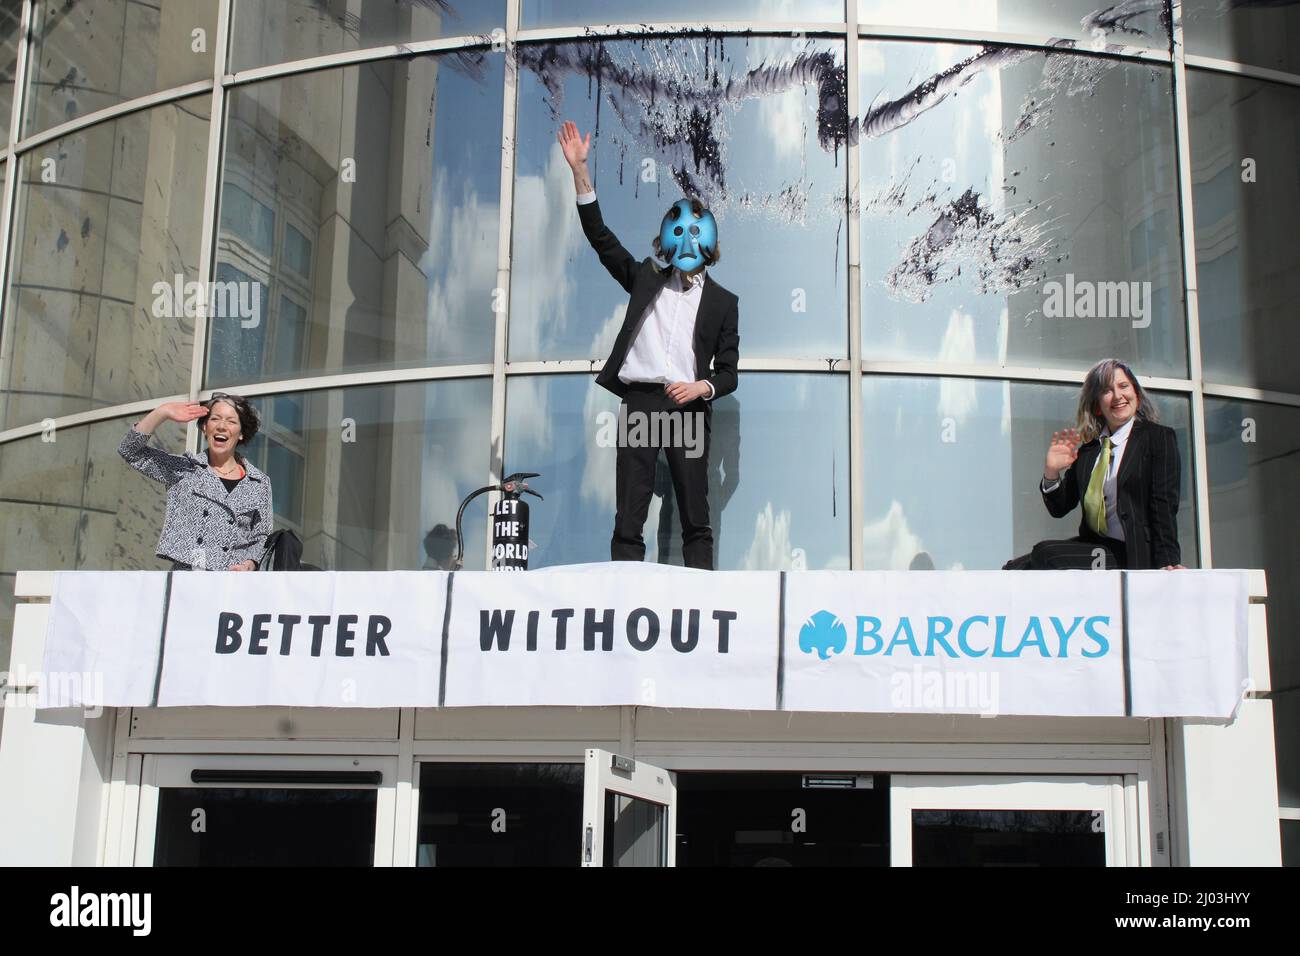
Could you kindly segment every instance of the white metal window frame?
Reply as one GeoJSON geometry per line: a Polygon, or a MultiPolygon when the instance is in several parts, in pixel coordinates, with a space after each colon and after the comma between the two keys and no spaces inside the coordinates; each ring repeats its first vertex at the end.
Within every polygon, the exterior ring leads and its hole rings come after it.
{"type": "Polygon", "coordinates": [[[1134,812],[1137,808],[1137,784],[1135,776],[1010,776],[986,774],[962,775],[897,775],[890,778],[890,851],[892,867],[913,865],[913,812],[919,810],[1060,810],[1093,812],[1105,836],[1106,866],[1137,866],[1140,855],[1134,812]]]}
{"type": "Polygon", "coordinates": [[[267,755],[191,754],[155,754],[143,755],[134,845],[128,865],[151,866],[154,858],[160,791],[167,788],[212,789],[373,790],[377,793],[373,866],[390,866],[394,863],[397,758],[371,755],[320,755],[286,754],[267,755]],[[193,783],[189,776],[194,769],[246,770],[379,771],[384,782],[377,785],[326,783],[193,783]]]}
{"type": "MultiPolygon", "coordinates": [[[[1155,776],[1150,748],[1095,744],[1064,755],[1056,745],[825,744],[776,744],[759,742],[683,743],[669,747],[649,745],[635,755],[638,767],[652,766],[667,772],[843,772],[888,774],[893,805],[895,781],[930,784],[1003,782],[1012,786],[998,789],[988,805],[1001,809],[1036,808],[1017,801],[1017,785],[1074,779],[1122,781],[1122,806],[1113,819],[1124,823],[1124,857],[1114,865],[1168,866],[1168,825],[1160,808],[1166,803],[1163,782],[1155,776]],[[1156,827],[1166,835],[1157,841],[1151,837],[1156,827]]],[[[416,866],[418,848],[420,767],[426,763],[501,763],[582,765],[587,748],[575,741],[436,741],[367,743],[355,741],[202,741],[212,752],[196,753],[196,740],[141,742],[153,752],[132,753],[114,763],[125,785],[104,813],[105,863],[151,866],[157,822],[158,789],[165,786],[196,787],[187,777],[191,769],[379,770],[384,774],[377,803],[375,865],[416,866]]],[[[615,741],[602,741],[599,750],[620,751],[615,741]]],[[[1058,802],[1042,809],[1083,809],[1058,802]]],[[[975,803],[952,803],[944,806],[977,808],[975,803]]],[[[237,784],[240,788],[290,785],[237,784]]]]}
{"type": "Polygon", "coordinates": [[[605,843],[611,836],[606,827],[606,795],[611,794],[650,804],[659,809],[660,857],[663,866],[672,867],[676,864],[677,795],[674,772],[639,759],[623,758],[631,761],[630,769],[619,768],[613,764],[620,759],[613,752],[599,748],[587,748],[585,752],[580,858],[582,867],[603,867],[605,843]]]}
{"type": "MultiPolygon", "coordinates": [[[[397,740],[168,739],[131,737],[129,709],[116,711],[113,772],[101,815],[101,862],[129,866],[136,858],[137,820],[146,819],[156,827],[156,810],[142,804],[144,762],[177,756],[215,767],[214,759],[254,760],[275,768],[320,767],[310,761],[339,760],[354,770],[353,760],[391,760],[392,774],[385,770],[383,789],[391,791],[394,821],[389,859],[393,865],[415,866],[418,846],[420,764],[425,763],[582,763],[588,747],[621,753],[670,771],[763,772],[842,772],[900,774],[978,774],[1020,777],[1118,775],[1132,781],[1126,823],[1139,865],[1164,866],[1180,863],[1171,854],[1172,810],[1166,785],[1167,761],[1163,720],[1147,721],[1151,732],[1147,743],[1074,743],[804,742],[689,739],[662,741],[636,739],[636,707],[620,707],[618,740],[601,737],[594,716],[591,735],[583,739],[511,739],[504,724],[486,727],[481,739],[415,739],[416,710],[401,708],[397,740]]],[[[152,849],[138,858],[152,859],[152,849]]]]}

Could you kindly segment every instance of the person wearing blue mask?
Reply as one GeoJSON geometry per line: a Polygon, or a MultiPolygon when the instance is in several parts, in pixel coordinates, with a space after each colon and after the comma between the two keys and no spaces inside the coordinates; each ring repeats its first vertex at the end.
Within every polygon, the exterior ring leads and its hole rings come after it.
{"type": "Polygon", "coordinates": [[[616,463],[616,513],[610,553],[613,560],[642,561],[645,554],[643,530],[653,492],[656,464],[661,448],[668,462],[681,523],[685,565],[712,570],[714,545],[707,494],[711,403],[736,389],[739,351],[738,297],[708,276],[705,269],[721,259],[717,223],[708,208],[696,198],[682,198],[669,208],[651,245],[662,266],[649,257],[638,261],[603,222],[587,166],[591,134],[583,138],[574,123],[566,121],[556,135],[574,175],[579,217],[586,236],[606,270],[631,295],[622,326],[596,382],[621,398],[620,419],[634,424],[620,431],[616,463]],[[666,441],[662,431],[645,441],[628,440],[638,423],[668,424],[666,441]]]}

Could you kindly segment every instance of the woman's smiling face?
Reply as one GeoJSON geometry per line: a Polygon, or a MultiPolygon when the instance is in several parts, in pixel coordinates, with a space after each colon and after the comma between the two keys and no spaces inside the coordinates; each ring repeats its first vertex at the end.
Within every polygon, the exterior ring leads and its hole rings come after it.
{"type": "Polygon", "coordinates": [[[213,403],[204,421],[203,430],[210,449],[220,453],[233,451],[242,435],[239,416],[234,406],[226,401],[218,401],[213,403]]]}
{"type": "Polygon", "coordinates": [[[1111,384],[1102,394],[1097,412],[1106,422],[1112,434],[1134,417],[1139,409],[1140,402],[1133,383],[1122,369],[1116,369],[1111,384]]]}

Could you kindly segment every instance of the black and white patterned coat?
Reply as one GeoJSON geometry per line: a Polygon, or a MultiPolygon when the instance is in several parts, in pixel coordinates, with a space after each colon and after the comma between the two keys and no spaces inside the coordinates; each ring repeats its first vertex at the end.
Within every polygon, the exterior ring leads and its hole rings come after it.
{"type": "Polygon", "coordinates": [[[131,428],[121,442],[118,451],[132,467],[167,487],[167,504],[163,528],[156,551],[158,556],[190,565],[196,569],[224,570],[249,558],[260,563],[273,520],[271,483],[267,475],[245,461],[246,476],[229,493],[221,479],[209,469],[206,454],[175,455],[149,445],[150,436],[131,428]]]}

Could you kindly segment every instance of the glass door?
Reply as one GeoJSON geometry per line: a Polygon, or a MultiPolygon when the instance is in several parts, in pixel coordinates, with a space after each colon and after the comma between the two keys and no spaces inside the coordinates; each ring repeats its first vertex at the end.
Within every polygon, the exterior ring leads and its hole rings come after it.
{"type": "Polygon", "coordinates": [[[585,753],[581,862],[583,866],[660,867],[675,865],[676,787],[674,775],[664,769],[598,749],[588,749],[585,753]]]}
{"type": "Polygon", "coordinates": [[[134,862],[142,866],[355,866],[392,865],[396,764],[392,757],[217,755],[147,755],[144,762],[134,862]]]}
{"type": "Polygon", "coordinates": [[[968,775],[895,775],[891,778],[891,863],[896,866],[1137,866],[1137,848],[1127,846],[1123,776],[1055,776],[1027,777],[968,775]]]}

